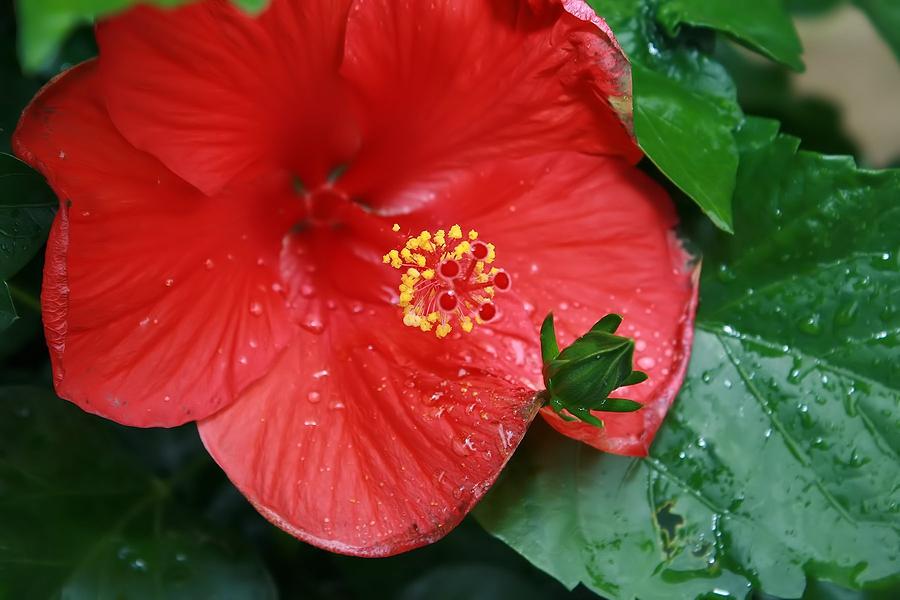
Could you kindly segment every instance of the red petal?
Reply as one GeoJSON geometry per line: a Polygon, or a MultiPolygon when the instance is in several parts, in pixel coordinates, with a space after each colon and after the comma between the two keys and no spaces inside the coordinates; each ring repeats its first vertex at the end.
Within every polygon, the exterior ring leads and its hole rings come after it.
{"type": "Polygon", "coordinates": [[[683,379],[691,344],[697,285],[688,263],[690,259],[675,237],[673,229],[677,219],[671,202],[662,189],[633,167],[620,160],[574,154],[561,154],[500,163],[449,180],[423,212],[401,224],[415,231],[426,224],[456,222],[479,230],[483,239],[497,246],[497,265],[506,269],[513,277],[512,292],[496,297],[499,310],[507,312],[498,323],[489,325],[499,335],[485,336],[477,332],[470,337],[473,342],[497,344],[497,338],[510,334],[527,341],[527,361],[501,361],[495,367],[524,380],[540,383],[538,329],[547,312],[554,312],[561,343],[568,344],[588,330],[601,316],[615,311],[625,317],[620,333],[637,338],[636,366],[650,375],[647,382],[621,390],[623,395],[646,405],[636,413],[602,413],[607,428],[601,430],[582,423],[566,423],[546,408],[542,413],[557,430],[606,451],[622,454],[645,454],[683,379]],[[518,313],[517,302],[525,306],[525,312],[518,313]]]}
{"type": "Polygon", "coordinates": [[[342,74],[357,88],[360,101],[363,145],[346,176],[345,186],[385,212],[402,212],[427,197],[430,186],[441,172],[469,168],[474,162],[564,149],[623,156],[636,161],[640,154],[611,104],[630,111],[629,66],[608,29],[583,2],[560,2],[529,2],[450,0],[424,0],[402,3],[387,0],[371,0],[356,5],[350,16],[342,74]]]}
{"type": "Polygon", "coordinates": [[[481,349],[449,341],[444,342],[403,325],[396,309],[385,304],[361,306],[342,302],[331,306],[331,318],[319,334],[305,331],[278,360],[271,372],[227,409],[200,423],[200,432],[207,449],[241,491],[266,518],[298,538],[332,551],[361,556],[387,556],[429,543],[451,531],[486,491],[511,455],[538,409],[532,390],[511,384],[488,371],[488,358],[481,349]]]}
{"type": "Polygon", "coordinates": [[[309,187],[324,179],[330,170],[347,160],[357,141],[350,120],[341,115],[344,101],[337,73],[343,50],[343,34],[350,0],[274,0],[270,8],[255,20],[223,0],[208,0],[175,10],[139,7],[101,24],[97,28],[104,96],[114,123],[135,147],[150,152],[176,173],[208,194],[214,194],[243,171],[276,166],[296,173],[309,187]]]}
{"type": "Polygon", "coordinates": [[[252,381],[261,375],[295,329],[287,316],[282,295],[274,292],[281,238],[292,222],[289,203],[279,209],[278,199],[262,198],[270,184],[261,181],[251,193],[208,198],[181,180],[152,157],[134,149],[117,133],[97,96],[98,67],[94,61],[70,70],[41,91],[25,112],[14,137],[15,152],[46,176],[62,202],[48,244],[42,300],[45,327],[58,393],[90,411],[128,425],[169,426],[204,417],[227,404],[252,381]]]}

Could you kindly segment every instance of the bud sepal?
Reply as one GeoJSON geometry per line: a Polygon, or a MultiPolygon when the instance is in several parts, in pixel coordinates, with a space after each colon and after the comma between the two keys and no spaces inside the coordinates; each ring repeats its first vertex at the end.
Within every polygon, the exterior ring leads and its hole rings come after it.
{"type": "Polygon", "coordinates": [[[634,412],[643,406],[635,401],[622,398],[609,398],[610,393],[619,388],[640,383],[648,379],[645,373],[633,370],[634,340],[615,334],[623,318],[615,314],[609,314],[596,323],[589,331],[560,352],[556,336],[553,316],[550,312],[543,322],[540,333],[543,367],[545,405],[549,406],[565,421],[581,421],[602,428],[605,424],[591,412],[634,412]]]}

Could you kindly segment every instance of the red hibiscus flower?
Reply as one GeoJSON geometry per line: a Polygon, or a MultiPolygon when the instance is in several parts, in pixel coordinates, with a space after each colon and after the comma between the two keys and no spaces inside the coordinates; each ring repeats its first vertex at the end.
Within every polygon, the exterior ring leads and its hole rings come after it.
{"type": "Polygon", "coordinates": [[[606,414],[602,431],[543,412],[554,428],[606,451],[643,455],[682,380],[691,334],[694,289],[685,254],[671,232],[677,218],[665,193],[632,166],[640,155],[627,130],[629,67],[606,25],[580,0],[277,0],[256,20],[220,1],[211,0],[170,12],[141,7],[97,26],[100,57],[64,73],[44,89],[25,112],[14,139],[17,154],[44,173],[61,200],[48,245],[42,303],[57,392],[88,411],[133,426],[172,426],[196,420],[205,446],[231,479],[266,518],[302,539],[337,552],[373,556],[393,554],[437,539],[455,526],[492,483],[536,414],[542,372],[537,331],[546,312],[555,311],[561,341],[570,342],[607,311],[625,313],[626,333],[637,338],[636,363],[651,377],[628,394],[646,406],[634,414],[606,414]],[[444,278],[410,295],[385,253],[424,232],[449,234],[476,230],[485,247],[473,243],[458,254],[468,295],[455,298],[469,311],[449,321],[450,302],[423,310],[415,323],[397,303],[440,302],[444,278]],[[469,270],[472,257],[488,248],[504,271],[469,270]],[[488,287],[509,289],[479,316],[466,302],[483,302],[488,287]]]}

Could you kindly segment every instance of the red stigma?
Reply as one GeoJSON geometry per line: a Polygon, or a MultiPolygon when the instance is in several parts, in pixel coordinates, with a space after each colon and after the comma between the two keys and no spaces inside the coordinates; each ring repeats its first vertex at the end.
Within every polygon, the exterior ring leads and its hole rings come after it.
{"type": "Polygon", "coordinates": [[[459,262],[451,259],[442,262],[439,267],[439,272],[441,276],[447,279],[454,279],[459,276],[461,269],[459,262]]]}
{"type": "Polygon", "coordinates": [[[501,271],[495,274],[492,281],[493,286],[495,287],[497,291],[506,291],[510,289],[511,285],[511,279],[507,272],[501,270],[501,271]]]}
{"type": "Polygon", "coordinates": [[[478,311],[478,315],[481,320],[485,322],[489,322],[495,318],[497,314],[496,306],[491,302],[486,302],[479,307],[478,311]]]}

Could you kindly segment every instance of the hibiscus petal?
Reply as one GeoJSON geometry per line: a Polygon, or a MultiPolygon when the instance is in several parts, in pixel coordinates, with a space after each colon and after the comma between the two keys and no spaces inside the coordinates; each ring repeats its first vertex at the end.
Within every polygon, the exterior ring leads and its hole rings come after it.
{"type": "Polygon", "coordinates": [[[48,244],[42,300],[44,322],[58,393],[86,410],[132,426],[170,426],[203,417],[229,403],[237,393],[262,374],[296,328],[287,316],[283,295],[272,290],[279,280],[277,265],[281,236],[291,225],[291,205],[265,195],[270,183],[262,181],[250,192],[210,198],[178,178],[155,159],[129,145],[115,129],[97,95],[97,62],[89,62],[70,70],[47,86],[25,111],[14,138],[15,153],[46,175],[61,202],[48,244]]]}
{"type": "Polygon", "coordinates": [[[317,333],[306,331],[281,356],[269,374],[246,391],[231,407],[198,424],[206,448],[235,484],[267,519],[300,539],[332,551],[361,556],[387,556],[429,543],[451,531],[485,492],[509,458],[539,407],[533,390],[512,384],[485,368],[489,363],[483,349],[441,340],[403,326],[395,306],[331,302],[330,318],[317,333]]]}
{"type": "Polygon", "coordinates": [[[154,155],[177,174],[209,195],[218,192],[233,178],[277,166],[297,174],[308,185],[314,185],[347,159],[357,143],[351,121],[342,115],[343,97],[337,73],[343,50],[343,35],[350,0],[273,0],[271,7],[255,20],[224,0],[206,0],[173,11],[141,6],[102,23],[97,27],[104,98],[115,124],[133,145],[154,155]]]}
{"type": "MultiPolygon", "coordinates": [[[[673,233],[677,220],[673,206],[663,190],[637,169],[618,159],[563,153],[557,155],[501,162],[446,179],[424,211],[400,223],[413,230],[427,223],[459,222],[480,231],[482,238],[497,245],[497,263],[513,275],[510,295],[497,297],[498,308],[508,312],[493,328],[497,336],[471,336],[473,342],[497,344],[497,338],[511,334],[528,339],[528,357],[539,356],[538,329],[547,312],[554,312],[561,344],[568,344],[588,330],[603,315],[614,312],[625,316],[620,334],[636,338],[635,367],[649,374],[649,381],[624,389],[625,397],[645,404],[639,412],[598,414],[606,423],[605,429],[564,421],[547,408],[542,413],[557,430],[605,451],[633,455],[645,454],[683,379],[690,351],[697,286],[690,260],[673,233]],[[513,312],[513,295],[526,309],[525,313],[513,312]]],[[[506,361],[495,367],[521,379],[541,380],[531,361],[506,361]]]]}
{"type": "Polygon", "coordinates": [[[346,175],[345,186],[383,213],[402,213],[426,199],[431,186],[442,173],[467,168],[476,161],[521,156],[564,149],[623,156],[635,162],[640,155],[617,111],[630,112],[630,73],[628,63],[605,24],[581,1],[423,0],[401,3],[390,0],[369,0],[354,6],[347,29],[346,49],[342,72],[359,96],[360,119],[364,143],[346,175]],[[419,186],[409,187],[409,181],[419,181],[419,186]]]}

